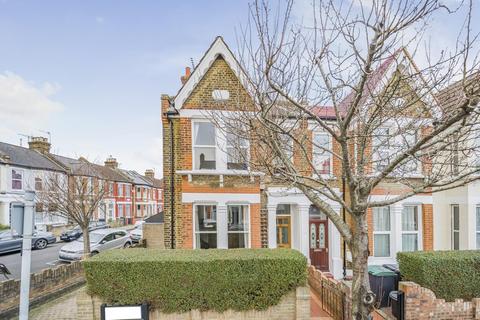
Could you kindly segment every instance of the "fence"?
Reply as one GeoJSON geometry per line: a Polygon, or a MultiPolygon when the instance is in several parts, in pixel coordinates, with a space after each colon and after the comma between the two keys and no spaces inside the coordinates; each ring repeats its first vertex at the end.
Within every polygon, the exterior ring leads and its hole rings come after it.
{"type": "Polygon", "coordinates": [[[350,292],[350,288],[345,284],[330,277],[318,270],[314,266],[309,266],[309,275],[308,280],[311,288],[320,299],[323,310],[329,313],[331,317],[337,320],[351,319],[350,314],[351,305],[350,292]]]}

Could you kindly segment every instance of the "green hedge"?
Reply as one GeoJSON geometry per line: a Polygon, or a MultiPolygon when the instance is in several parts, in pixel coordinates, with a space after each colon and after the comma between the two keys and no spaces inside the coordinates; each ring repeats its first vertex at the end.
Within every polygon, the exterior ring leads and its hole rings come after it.
{"type": "Polygon", "coordinates": [[[397,257],[401,274],[404,281],[413,281],[422,286],[430,289],[435,293],[438,298],[442,298],[448,301],[452,301],[457,298],[462,298],[466,300],[470,300],[475,297],[480,297],[480,250],[473,250],[471,251],[441,251],[419,252],[406,252],[398,253],[397,257]]]}
{"type": "Polygon", "coordinates": [[[299,251],[284,249],[172,250],[137,249],[107,251],[88,259],[84,263],[88,292],[99,297],[112,304],[137,304],[145,302],[167,313],[188,311],[193,309],[222,311],[230,309],[239,311],[256,309],[262,310],[278,303],[282,296],[298,287],[306,284],[307,272],[307,260],[299,251]]]}

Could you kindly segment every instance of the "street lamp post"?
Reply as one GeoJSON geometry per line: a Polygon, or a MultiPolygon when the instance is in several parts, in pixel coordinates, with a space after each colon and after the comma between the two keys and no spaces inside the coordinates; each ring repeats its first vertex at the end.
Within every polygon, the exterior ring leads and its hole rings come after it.
{"type": "Polygon", "coordinates": [[[22,252],[21,275],[20,301],[19,316],[19,320],[28,320],[29,310],[29,300],[30,278],[31,260],[32,238],[34,222],[34,217],[33,213],[34,209],[34,203],[35,191],[26,191],[25,196],[25,201],[23,213],[23,229],[22,236],[23,234],[22,252]]]}

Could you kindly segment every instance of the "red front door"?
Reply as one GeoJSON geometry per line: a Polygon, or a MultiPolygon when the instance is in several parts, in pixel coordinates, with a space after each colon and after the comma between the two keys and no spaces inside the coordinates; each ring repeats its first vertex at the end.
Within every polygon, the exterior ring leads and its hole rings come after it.
{"type": "Polygon", "coordinates": [[[310,220],[310,227],[309,231],[310,237],[310,256],[311,264],[317,268],[323,271],[329,271],[328,254],[328,220],[310,220]]]}

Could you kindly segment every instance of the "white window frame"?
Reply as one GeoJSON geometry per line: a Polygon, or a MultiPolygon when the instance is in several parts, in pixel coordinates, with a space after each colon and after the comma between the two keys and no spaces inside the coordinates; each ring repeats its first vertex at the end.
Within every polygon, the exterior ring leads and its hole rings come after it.
{"type": "MultiPolygon", "coordinates": [[[[251,234],[250,205],[245,203],[237,203],[233,202],[235,203],[227,203],[227,231],[226,229],[227,235],[227,246],[228,244],[228,235],[236,233],[241,234],[247,234],[247,242],[245,248],[251,248],[251,234]],[[242,206],[246,207],[246,223],[247,231],[229,231],[228,228],[228,217],[229,213],[228,210],[230,206],[242,206]]],[[[217,242],[218,240],[218,224],[217,226],[217,242]]],[[[217,212],[217,221],[218,219],[218,210],[217,212]]],[[[218,243],[217,246],[218,248],[218,243]]]]}
{"type": "Polygon", "coordinates": [[[11,172],[11,183],[10,185],[12,190],[19,191],[25,190],[24,189],[24,170],[20,169],[12,168],[10,172],[11,172]],[[13,182],[15,181],[20,181],[21,186],[19,187],[21,188],[14,188],[13,182]],[[14,180],[14,171],[16,175],[17,174],[21,174],[21,178],[20,179],[16,178],[14,180]]]}
{"type": "Polygon", "coordinates": [[[34,187],[35,191],[43,191],[43,181],[42,177],[37,176],[37,177],[34,178],[34,187]],[[39,189],[37,183],[39,183],[39,189]]]}
{"type": "Polygon", "coordinates": [[[422,211],[422,206],[419,204],[403,204],[402,206],[402,210],[400,222],[400,236],[401,242],[400,251],[403,251],[403,235],[411,235],[415,234],[417,237],[417,251],[419,251],[423,250],[422,227],[423,220],[421,219],[423,218],[422,211]],[[403,209],[406,207],[416,207],[417,209],[417,230],[415,231],[404,231],[403,228],[403,209]]]}
{"type": "Polygon", "coordinates": [[[475,230],[475,238],[476,248],[480,250],[479,241],[476,239],[480,237],[480,222],[478,217],[480,214],[480,204],[477,204],[476,206],[475,217],[476,221],[475,230]]]}
{"type": "Polygon", "coordinates": [[[451,220],[451,250],[460,250],[460,208],[459,204],[451,204],[450,208],[451,214],[450,212],[451,220]],[[458,230],[454,229],[454,209],[455,207],[458,208],[458,221],[459,223],[458,230]],[[459,238],[458,245],[458,249],[454,249],[455,239],[454,235],[456,234],[454,233],[458,233],[458,240],[459,238]]]}
{"type": "Polygon", "coordinates": [[[391,258],[394,250],[392,250],[393,240],[392,234],[393,225],[392,212],[392,208],[391,206],[387,206],[385,207],[378,207],[372,208],[372,213],[371,211],[372,217],[372,244],[373,252],[370,254],[375,258],[391,258]],[[389,217],[390,225],[390,230],[388,231],[377,231],[375,230],[374,211],[376,209],[385,209],[383,208],[388,208],[389,217]],[[375,235],[378,235],[388,235],[389,237],[389,255],[387,256],[376,256],[375,253],[375,235]]]}
{"type": "MultiPolygon", "coordinates": [[[[321,173],[322,176],[329,176],[333,174],[333,162],[332,147],[333,149],[332,137],[328,132],[316,131],[317,132],[313,132],[312,141],[313,142],[315,139],[315,136],[320,135],[329,137],[328,138],[328,143],[327,150],[329,151],[324,151],[322,152],[326,153],[329,158],[329,172],[327,173],[321,173]]],[[[316,146],[312,142],[312,157],[312,161],[316,168],[319,164],[317,157],[320,155],[316,155],[315,150],[316,146]]],[[[326,157],[326,155],[325,154],[320,156],[321,157],[326,157]]]]}
{"type": "Polygon", "coordinates": [[[371,145],[372,145],[372,149],[373,171],[378,173],[384,169],[378,170],[378,166],[380,163],[380,161],[386,161],[385,167],[389,165],[390,161],[390,156],[392,152],[391,143],[391,132],[392,128],[388,126],[383,126],[385,127],[380,127],[375,129],[373,133],[371,145]],[[374,140],[378,134],[378,130],[388,130],[387,134],[388,134],[389,138],[382,137],[379,145],[374,144],[374,140]],[[387,159],[381,159],[379,156],[380,150],[388,154],[387,159]]]}
{"type": "Polygon", "coordinates": [[[117,197],[124,197],[124,195],[123,184],[121,183],[117,183],[117,197]],[[121,189],[121,193],[120,191],[121,189]]]}
{"type": "Polygon", "coordinates": [[[218,210],[219,206],[218,203],[214,202],[207,202],[203,203],[194,203],[192,207],[193,224],[192,228],[193,234],[193,249],[203,250],[199,247],[197,247],[197,234],[216,234],[217,238],[216,240],[217,242],[216,247],[218,250],[219,246],[219,235],[218,210]],[[215,206],[216,208],[216,218],[216,230],[215,232],[211,231],[197,231],[196,228],[196,208],[199,206],[215,206]]]}
{"type": "Polygon", "coordinates": [[[217,140],[218,142],[217,135],[218,137],[217,129],[214,123],[211,121],[207,119],[196,119],[191,121],[191,125],[192,149],[192,166],[193,170],[207,170],[212,171],[219,170],[220,161],[218,161],[219,156],[218,145],[217,140]],[[213,126],[214,130],[214,139],[215,141],[213,146],[209,145],[196,145],[195,142],[195,124],[197,124],[198,123],[209,123],[213,126]],[[196,168],[196,154],[195,149],[198,148],[211,148],[214,150],[215,154],[215,169],[204,169],[196,168]]]}
{"type": "Polygon", "coordinates": [[[246,146],[242,147],[229,144],[228,133],[225,135],[226,155],[226,162],[227,170],[249,170],[250,154],[250,143],[249,139],[246,139],[242,137],[239,137],[234,134],[235,138],[240,139],[246,142],[246,146]],[[229,169],[228,167],[229,159],[230,151],[229,153],[229,148],[237,149],[236,148],[246,149],[246,158],[245,160],[246,164],[246,168],[244,169],[229,169]]]}

